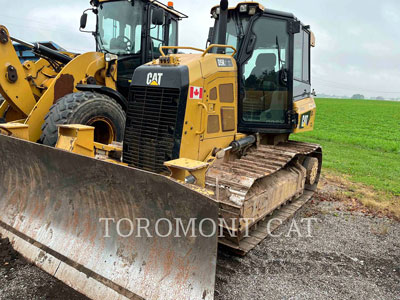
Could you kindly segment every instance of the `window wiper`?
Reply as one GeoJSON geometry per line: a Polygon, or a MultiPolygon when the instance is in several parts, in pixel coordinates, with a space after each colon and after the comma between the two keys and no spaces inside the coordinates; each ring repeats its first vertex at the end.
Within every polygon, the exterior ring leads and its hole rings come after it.
{"type": "Polygon", "coordinates": [[[278,57],[279,65],[279,69],[281,69],[282,65],[283,65],[281,57],[281,51],[280,47],[279,40],[278,36],[276,36],[276,43],[278,51],[278,57]]]}
{"type": "Polygon", "coordinates": [[[244,35],[244,32],[243,23],[241,19],[236,16],[235,17],[236,21],[235,19],[236,24],[240,25],[239,26],[239,31],[238,38],[239,36],[241,40],[244,35]]]}
{"type": "Polygon", "coordinates": [[[287,71],[285,68],[286,62],[283,61],[281,57],[281,47],[280,49],[279,39],[277,35],[276,38],[276,43],[278,51],[279,70],[278,72],[280,72],[280,80],[286,85],[288,80],[287,77],[287,71]]]}

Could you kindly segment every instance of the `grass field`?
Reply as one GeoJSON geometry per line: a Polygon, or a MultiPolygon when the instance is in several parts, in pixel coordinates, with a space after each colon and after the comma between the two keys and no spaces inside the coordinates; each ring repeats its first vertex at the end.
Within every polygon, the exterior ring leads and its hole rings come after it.
{"type": "Polygon", "coordinates": [[[378,191],[388,193],[394,196],[400,196],[400,102],[330,99],[316,99],[317,107],[317,116],[315,128],[313,132],[295,135],[292,139],[317,143],[323,145],[324,157],[324,169],[348,175],[350,180],[371,186],[378,191]]]}

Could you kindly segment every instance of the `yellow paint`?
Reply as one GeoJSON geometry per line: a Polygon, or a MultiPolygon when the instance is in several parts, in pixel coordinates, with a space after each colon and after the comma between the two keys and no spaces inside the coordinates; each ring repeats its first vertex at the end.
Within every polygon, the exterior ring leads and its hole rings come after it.
{"type": "Polygon", "coordinates": [[[0,92],[9,104],[16,110],[27,116],[36,102],[29,83],[25,78],[25,72],[23,67],[12,44],[7,28],[4,26],[0,25],[0,29],[5,30],[8,37],[8,42],[4,44],[0,42],[0,92]],[[14,67],[19,78],[12,84],[7,77],[7,68],[10,66],[14,67]]]}
{"type": "Polygon", "coordinates": [[[20,123],[12,122],[13,123],[0,124],[0,133],[7,135],[10,135],[17,138],[27,140],[29,135],[28,128],[28,126],[20,123]]]}
{"type": "MultiPolygon", "coordinates": [[[[29,140],[35,142],[40,139],[41,131],[41,127],[44,121],[45,116],[49,111],[54,102],[54,95],[55,91],[54,88],[57,81],[62,75],[67,74],[74,76],[74,86],[89,76],[95,76],[100,70],[105,68],[105,64],[104,53],[89,52],[78,56],[64,67],[52,82],[46,91],[34,107],[31,112],[26,121],[26,124],[29,125],[29,140]]],[[[76,88],[74,88],[73,92],[77,92],[76,88]]]]}
{"type": "Polygon", "coordinates": [[[94,127],[81,125],[60,125],[58,129],[59,129],[59,137],[56,146],[56,148],[82,155],[90,157],[95,157],[94,144],[94,127]]]}
{"type": "Polygon", "coordinates": [[[180,157],[201,161],[205,160],[211,151],[215,148],[224,148],[229,146],[231,142],[235,140],[236,129],[230,132],[222,132],[221,119],[221,107],[231,107],[235,109],[235,118],[237,118],[237,68],[235,60],[229,55],[217,54],[209,54],[204,56],[201,54],[180,54],[179,59],[181,65],[187,65],[189,70],[190,86],[199,87],[203,87],[203,99],[198,100],[190,99],[190,92],[188,95],[180,153],[180,157]],[[211,89],[215,87],[219,90],[219,85],[228,83],[232,83],[234,91],[234,101],[231,103],[221,103],[219,100],[219,92],[216,100],[212,101],[209,96],[211,89]],[[207,123],[209,115],[219,115],[220,131],[212,134],[207,134],[207,123]],[[217,58],[232,59],[233,67],[218,67],[217,62],[217,58]]]}
{"type": "MultiPolygon", "coordinates": [[[[40,98],[45,90],[51,83],[57,75],[57,72],[52,68],[47,60],[43,59],[39,59],[39,60],[35,62],[31,61],[24,61],[23,66],[25,73],[25,78],[29,78],[30,87],[36,99],[40,98]]],[[[30,110],[34,107],[32,106],[30,110]]]]}
{"type": "Polygon", "coordinates": [[[122,152],[122,147],[120,146],[109,144],[111,145],[105,145],[100,143],[94,142],[94,146],[96,150],[97,153],[97,151],[110,152],[114,151],[117,152],[122,152]]]}
{"type": "Polygon", "coordinates": [[[233,50],[233,53],[231,55],[232,58],[237,52],[236,48],[232,46],[228,45],[215,44],[211,44],[203,53],[202,55],[203,57],[211,51],[212,49],[217,48],[221,48],[226,49],[228,48],[233,50]]]}
{"type": "MultiPolygon", "coordinates": [[[[27,61],[21,64],[10,39],[4,44],[0,43],[0,74],[4,75],[0,77],[0,92],[6,101],[0,107],[0,116],[3,116],[8,108],[6,118],[7,122],[14,122],[26,117],[25,122],[29,129],[29,140],[35,142],[39,140],[44,119],[54,102],[55,92],[55,86],[58,80],[64,75],[73,75],[73,92],[79,91],[74,87],[79,83],[86,83],[88,77],[94,77],[99,84],[103,85],[116,90],[117,70],[117,61],[105,62],[104,54],[93,52],[77,55],[65,53],[73,58],[58,74],[46,59],[40,59],[37,62],[27,61]],[[16,69],[18,75],[18,79],[14,84],[7,79],[7,67],[11,65],[16,69]],[[108,75],[104,70],[109,70],[108,75]]],[[[0,25],[0,28],[8,32],[6,28],[0,25]]]]}
{"type": "Polygon", "coordinates": [[[180,181],[185,182],[185,178],[190,175],[194,176],[196,179],[196,185],[201,187],[205,187],[205,175],[209,167],[209,164],[204,162],[185,158],[181,158],[176,160],[165,162],[164,165],[168,167],[171,172],[171,177],[175,179],[180,181]]]}
{"type": "MultiPolygon", "coordinates": [[[[106,63],[104,58],[104,54],[100,53],[92,52],[76,56],[70,53],[65,53],[74,59],[69,63],[58,73],[53,69],[48,61],[40,58],[37,62],[27,61],[21,64],[10,39],[6,44],[0,43],[0,74],[7,74],[7,66],[11,65],[17,70],[18,80],[14,83],[10,82],[6,76],[0,76],[0,92],[6,100],[0,107],[0,116],[3,116],[7,109],[6,121],[11,122],[24,118],[29,131],[29,140],[35,142],[39,140],[44,119],[54,102],[55,92],[55,86],[59,78],[64,75],[72,75],[74,79],[73,83],[74,87],[73,92],[77,92],[75,86],[79,83],[86,83],[87,77],[94,77],[101,84],[116,90],[117,70],[117,64],[115,61],[106,63]],[[109,74],[106,74],[105,70],[109,70],[109,74]],[[7,108],[11,105],[11,109],[7,108]]],[[[0,28],[8,32],[6,28],[0,25],[0,28]]]]}
{"type": "Polygon", "coordinates": [[[316,112],[316,106],[315,102],[313,98],[308,98],[295,102],[294,103],[294,109],[299,116],[297,128],[294,131],[294,133],[298,133],[303,132],[312,131],[314,128],[316,112]]]}

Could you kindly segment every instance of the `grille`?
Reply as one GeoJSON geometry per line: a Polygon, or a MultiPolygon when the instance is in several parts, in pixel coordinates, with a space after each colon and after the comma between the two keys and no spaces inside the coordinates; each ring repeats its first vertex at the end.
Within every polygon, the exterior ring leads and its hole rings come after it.
{"type": "Polygon", "coordinates": [[[168,170],[162,163],[174,159],[173,155],[180,94],[180,89],[156,87],[139,87],[135,86],[131,88],[131,96],[127,113],[127,127],[125,131],[124,146],[124,162],[132,166],[152,172],[161,173],[168,170]]]}

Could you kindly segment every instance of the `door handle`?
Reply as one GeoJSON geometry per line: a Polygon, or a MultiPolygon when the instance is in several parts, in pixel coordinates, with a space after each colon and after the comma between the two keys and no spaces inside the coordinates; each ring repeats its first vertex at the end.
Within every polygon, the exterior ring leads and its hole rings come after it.
{"type": "Polygon", "coordinates": [[[200,106],[203,110],[204,108],[205,114],[205,115],[203,119],[201,121],[200,127],[200,131],[196,131],[197,136],[198,135],[201,135],[204,134],[205,130],[206,123],[205,125],[207,115],[208,113],[208,109],[206,105],[204,103],[200,102],[199,104],[198,102],[198,106],[200,106]]]}

